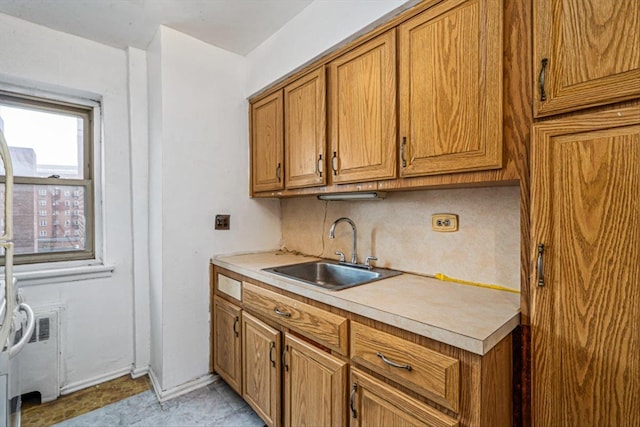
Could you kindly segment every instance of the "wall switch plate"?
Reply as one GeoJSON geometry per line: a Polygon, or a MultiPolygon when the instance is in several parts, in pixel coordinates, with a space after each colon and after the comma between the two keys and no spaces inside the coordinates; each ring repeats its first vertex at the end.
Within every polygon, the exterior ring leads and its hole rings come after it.
{"type": "Polygon", "coordinates": [[[230,215],[219,214],[215,216],[215,229],[218,230],[229,230],[230,228],[230,215]]]}
{"type": "Polygon", "coordinates": [[[454,214],[443,214],[432,214],[432,230],[439,232],[453,232],[458,231],[458,215],[454,214]]]}

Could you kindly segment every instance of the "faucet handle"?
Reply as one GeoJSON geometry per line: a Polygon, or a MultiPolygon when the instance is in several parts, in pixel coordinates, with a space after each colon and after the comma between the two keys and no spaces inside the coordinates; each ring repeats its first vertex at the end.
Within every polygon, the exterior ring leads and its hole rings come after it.
{"type": "Polygon", "coordinates": [[[370,269],[373,267],[370,265],[370,261],[377,261],[378,259],[377,257],[373,256],[367,256],[365,260],[365,266],[370,269]]]}
{"type": "Polygon", "coordinates": [[[340,251],[336,251],[335,254],[338,255],[339,255],[340,259],[339,257],[339,262],[345,262],[345,255],[344,253],[340,251]]]}

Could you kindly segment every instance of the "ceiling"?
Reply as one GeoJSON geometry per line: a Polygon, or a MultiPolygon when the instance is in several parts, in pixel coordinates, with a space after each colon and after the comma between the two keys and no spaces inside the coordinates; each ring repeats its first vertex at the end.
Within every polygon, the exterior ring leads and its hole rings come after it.
{"type": "Polygon", "coordinates": [[[0,0],[0,12],[57,30],[120,48],[131,46],[145,50],[161,24],[226,50],[245,55],[274,33],[309,4],[313,0],[0,0]]]}

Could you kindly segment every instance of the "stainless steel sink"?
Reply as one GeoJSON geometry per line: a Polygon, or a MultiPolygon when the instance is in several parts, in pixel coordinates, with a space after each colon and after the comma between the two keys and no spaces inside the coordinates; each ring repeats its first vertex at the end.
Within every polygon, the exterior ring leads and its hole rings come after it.
{"type": "Polygon", "coordinates": [[[265,271],[274,273],[289,278],[297,280],[331,290],[339,290],[368,283],[402,274],[402,272],[388,269],[374,268],[370,269],[347,265],[331,261],[322,260],[263,269],[265,271]]]}

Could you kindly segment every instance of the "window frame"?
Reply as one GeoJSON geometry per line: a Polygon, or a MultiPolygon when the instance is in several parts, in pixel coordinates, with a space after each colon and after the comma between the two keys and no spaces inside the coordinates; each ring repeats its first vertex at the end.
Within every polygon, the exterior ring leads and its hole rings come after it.
{"type": "MultiPolygon", "coordinates": [[[[19,265],[23,264],[34,265],[66,261],[71,262],[93,260],[97,260],[101,254],[100,245],[102,238],[97,233],[97,224],[101,223],[101,212],[97,209],[96,194],[100,195],[100,188],[95,178],[100,176],[100,157],[94,148],[100,139],[99,125],[101,117],[101,111],[99,102],[93,100],[68,97],[40,92],[36,94],[21,90],[6,89],[0,85],[0,101],[6,105],[46,112],[71,115],[80,118],[83,123],[83,157],[82,164],[83,178],[28,177],[22,176],[14,176],[14,186],[21,185],[44,185],[53,187],[68,186],[82,187],[84,191],[85,207],[85,248],[81,250],[75,250],[22,254],[14,254],[14,264],[19,265]]],[[[0,185],[7,181],[5,175],[0,175],[0,185]]],[[[0,255],[0,260],[3,264],[4,257],[0,255]]],[[[33,236],[37,239],[41,236],[33,236]]]]}

